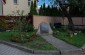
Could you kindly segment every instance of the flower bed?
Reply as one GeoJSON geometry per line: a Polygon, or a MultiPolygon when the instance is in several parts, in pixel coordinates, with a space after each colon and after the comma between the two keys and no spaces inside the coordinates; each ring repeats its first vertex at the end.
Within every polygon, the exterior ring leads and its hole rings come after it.
{"type": "MultiPolygon", "coordinates": [[[[8,41],[12,42],[16,42],[15,43],[20,45],[23,46],[36,50],[57,50],[57,49],[46,41],[41,37],[36,35],[35,34],[34,32],[30,32],[24,33],[28,36],[20,37],[21,36],[17,33],[19,32],[0,32],[0,40],[8,41]]],[[[22,33],[21,35],[23,36],[22,33]]]]}

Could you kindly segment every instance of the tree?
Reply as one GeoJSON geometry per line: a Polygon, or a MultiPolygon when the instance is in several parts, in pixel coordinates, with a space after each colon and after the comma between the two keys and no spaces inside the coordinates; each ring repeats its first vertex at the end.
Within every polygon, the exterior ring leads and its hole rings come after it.
{"type": "Polygon", "coordinates": [[[39,10],[39,15],[43,15],[43,9],[42,4],[39,10]]]}
{"type": "Polygon", "coordinates": [[[34,13],[32,14],[37,15],[36,4],[36,0],[34,2],[34,13]]]}
{"type": "Polygon", "coordinates": [[[34,8],[33,1],[31,1],[30,13],[32,16],[34,12],[34,10],[33,12],[34,8]]]}
{"type": "Polygon", "coordinates": [[[47,16],[51,16],[52,11],[50,7],[50,5],[48,5],[48,7],[46,9],[46,14],[47,16]]]}
{"type": "Polygon", "coordinates": [[[33,1],[31,1],[30,13],[32,15],[37,15],[36,4],[36,0],[35,0],[33,4],[33,1]]]}
{"type": "Polygon", "coordinates": [[[59,5],[61,9],[62,12],[63,10],[63,13],[67,18],[69,22],[69,27],[72,29],[74,29],[74,25],[73,25],[71,13],[72,11],[72,6],[76,7],[80,10],[78,11],[82,11],[80,12],[84,14],[85,12],[84,8],[85,10],[85,0],[49,0],[51,4],[56,5],[59,3],[59,5]]]}
{"type": "Polygon", "coordinates": [[[46,9],[45,4],[44,2],[43,7],[43,15],[46,15],[46,11],[45,13],[46,10],[45,7],[46,9]]]}

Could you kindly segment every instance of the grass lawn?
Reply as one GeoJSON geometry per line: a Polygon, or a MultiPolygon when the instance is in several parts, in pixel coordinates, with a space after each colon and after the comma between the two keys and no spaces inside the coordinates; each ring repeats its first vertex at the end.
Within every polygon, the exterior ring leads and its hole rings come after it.
{"type": "MultiPolygon", "coordinates": [[[[46,41],[41,37],[35,37],[37,38],[33,38],[33,40],[29,42],[23,43],[19,43],[20,45],[28,47],[35,50],[57,50],[57,49],[46,41]]],[[[9,41],[10,41],[12,33],[13,34],[17,34],[17,32],[0,32],[0,40],[9,41]]],[[[33,33],[29,33],[27,34],[31,34],[33,33]]]]}
{"type": "Polygon", "coordinates": [[[12,32],[0,32],[0,40],[2,40],[9,41],[9,40],[11,37],[12,32]]]}
{"type": "Polygon", "coordinates": [[[85,44],[85,33],[78,33],[78,35],[74,35],[73,37],[69,37],[67,33],[67,32],[60,31],[59,33],[54,35],[55,37],[67,42],[68,43],[69,43],[75,46],[80,48],[81,46],[82,48],[83,44],[85,44]]]}
{"type": "Polygon", "coordinates": [[[36,50],[58,50],[50,44],[41,37],[35,37],[37,38],[33,39],[34,40],[27,43],[22,44],[22,45],[30,48],[36,50]]]}

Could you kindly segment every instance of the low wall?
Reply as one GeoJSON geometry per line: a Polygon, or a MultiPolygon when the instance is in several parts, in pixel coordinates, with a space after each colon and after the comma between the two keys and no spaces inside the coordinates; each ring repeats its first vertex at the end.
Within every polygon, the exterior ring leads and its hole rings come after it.
{"type": "MultiPolygon", "coordinates": [[[[33,24],[36,30],[37,28],[38,30],[38,27],[41,22],[52,23],[61,23],[63,25],[68,25],[68,23],[69,23],[67,18],[65,17],[57,17],[45,16],[35,16],[34,14],[33,19],[33,24]]],[[[77,27],[81,28],[83,24],[84,25],[85,25],[85,17],[81,18],[83,17],[73,17],[72,20],[75,26],[76,27],[77,27]]],[[[84,27],[85,29],[85,26],[82,27],[84,27]]]]}
{"type": "Polygon", "coordinates": [[[62,23],[61,19],[62,20],[61,17],[51,17],[51,16],[33,16],[33,24],[36,30],[41,22],[42,23],[42,22],[46,22],[46,23],[55,23],[56,22],[56,23],[62,23]],[[60,18],[56,20],[56,18],[60,18]],[[57,21],[57,22],[56,21],[57,21]]]}

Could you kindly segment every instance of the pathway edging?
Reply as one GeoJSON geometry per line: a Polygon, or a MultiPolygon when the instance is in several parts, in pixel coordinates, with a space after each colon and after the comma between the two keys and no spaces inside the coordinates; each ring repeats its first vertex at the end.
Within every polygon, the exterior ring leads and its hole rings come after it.
{"type": "Polygon", "coordinates": [[[24,51],[27,52],[34,54],[55,54],[60,55],[59,51],[60,52],[61,51],[56,50],[54,51],[50,50],[52,51],[39,50],[35,50],[21,46],[14,43],[12,43],[4,41],[0,41],[0,43],[13,47],[24,51]]]}

